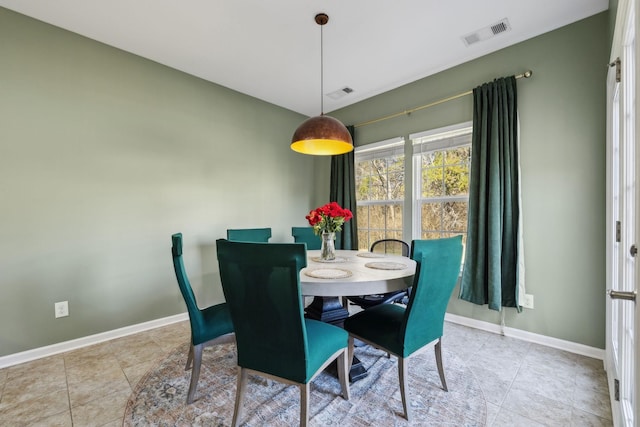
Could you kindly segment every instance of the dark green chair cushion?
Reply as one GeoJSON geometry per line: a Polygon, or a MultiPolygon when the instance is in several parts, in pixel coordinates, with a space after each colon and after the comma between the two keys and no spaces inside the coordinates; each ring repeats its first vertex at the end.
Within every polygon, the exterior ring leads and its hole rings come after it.
{"type": "Polygon", "coordinates": [[[310,319],[305,319],[306,333],[308,347],[307,374],[304,383],[308,382],[313,374],[325,363],[328,358],[341,348],[345,348],[348,343],[348,333],[344,330],[324,322],[310,319]]]}
{"type": "Polygon", "coordinates": [[[374,342],[395,354],[403,354],[403,341],[400,332],[405,314],[405,307],[397,304],[381,304],[359,312],[344,321],[344,328],[350,332],[368,341],[374,342]]]}
{"type": "Polygon", "coordinates": [[[220,304],[214,305],[201,310],[202,318],[202,327],[198,326],[197,330],[192,334],[193,338],[193,344],[195,345],[202,342],[206,342],[214,338],[233,332],[233,326],[230,314],[229,309],[226,303],[222,303],[220,304]]]}

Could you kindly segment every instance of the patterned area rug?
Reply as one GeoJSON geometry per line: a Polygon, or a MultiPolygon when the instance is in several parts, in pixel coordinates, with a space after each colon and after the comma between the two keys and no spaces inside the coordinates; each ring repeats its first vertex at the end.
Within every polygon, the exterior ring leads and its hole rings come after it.
{"type": "MultiPolygon", "coordinates": [[[[348,402],[340,396],[340,384],[329,368],[312,381],[310,401],[310,426],[403,426],[410,425],[433,426],[484,426],[486,422],[486,401],[478,384],[463,362],[452,353],[443,351],[443,360],[449,393],[442,390],[432,348],[428,348],[409,359],[409,397],[413,418],[410,424],[402,416],[402,406],[399,388],[396,357],[389,358],[380,351],[367,346],[356,348],[356,354],[368,370],[367,377],[350,385],[351,398],[348,402]]],[[[125,410],[123,426],[229,426],[232,420],[236,386],[236,355],[234,343],[205,349],[195,401],[190,405],[185,404],[190,378],[190,371],[184,371],[188,349],[188,345],[180,346],[141,379],[130,397],[125,410]]],[[[250,375],[244,404],[245,414],[242,426],[291,426],[299,424],[299,395],[298,388],[250,375]]]]}

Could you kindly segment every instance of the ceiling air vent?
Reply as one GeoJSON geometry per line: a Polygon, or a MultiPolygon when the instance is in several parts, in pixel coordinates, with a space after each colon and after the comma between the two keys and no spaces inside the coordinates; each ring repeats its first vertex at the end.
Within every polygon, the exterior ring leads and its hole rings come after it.
{"type": "Polygon", "coordinates": [[[495,36],[501,33],[511,30],[511,28],[507,18],[505,18],[500,21],[494,24],[476,31],[467,35],[463,36],[462,38],[466,46],[469,46],[478,42],[486,40],[495,36]]]}
{"type": "Polygon", "coordinates": [[[505,18],[505,20],[498,23],[492,26],[491,27],[492,33],[495,35],[507,31],[509,28],[508,23],[505,18]]]}
{"type": "Polygon", "coordinates": [[[327,94],[325,94],[329,97],[334,100],[337,100],[355,91],[351,88],[349,87],[345,87],[343,88],[327,94]]]}

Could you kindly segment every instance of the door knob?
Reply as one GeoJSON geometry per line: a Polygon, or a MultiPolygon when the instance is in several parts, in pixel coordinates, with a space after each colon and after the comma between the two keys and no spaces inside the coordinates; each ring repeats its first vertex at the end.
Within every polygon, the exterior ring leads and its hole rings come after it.
{"type": "Polygon", "coordinates": [[[636,301],[636,297],[637,293],[636,291],[617,291],[609,289],[607,292],[611,299],[620,299],[625,300],[636,301]]]}

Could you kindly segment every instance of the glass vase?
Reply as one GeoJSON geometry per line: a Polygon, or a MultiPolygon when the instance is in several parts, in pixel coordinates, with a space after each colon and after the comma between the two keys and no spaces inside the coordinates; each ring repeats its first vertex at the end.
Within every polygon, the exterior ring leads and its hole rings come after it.
{"type": "Polygon", "coordinates": [[[335,232],[323,232],[321,235],[322,243],[321,241],[320,259],[324,261],[330,261],[336,259],[335,246],[335,232]]]}

